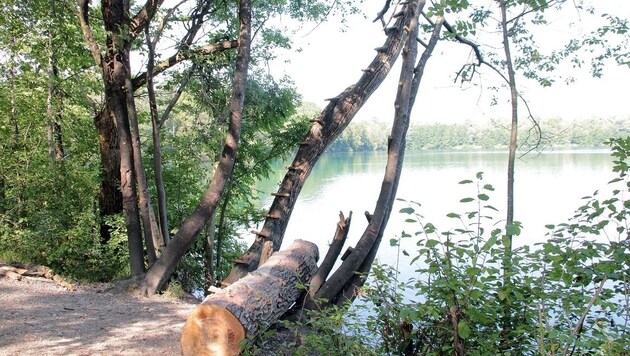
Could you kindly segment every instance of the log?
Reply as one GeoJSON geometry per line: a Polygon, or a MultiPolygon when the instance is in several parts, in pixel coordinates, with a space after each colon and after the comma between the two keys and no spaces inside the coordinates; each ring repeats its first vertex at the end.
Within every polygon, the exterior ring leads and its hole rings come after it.
{"type": "Polygon", "coordinates": [[[302,240],[297,240],[285,250],[276,252],[262,265],[255,271],[218,292],[209,296],[195,309],[186,322],[182,333],[181,344],[183,355],[239,355],[239,344],[245,337],[252,338],[273,323],[292,306],[304,290],[297,287],[301,284],[307,284],[317,269],[318,251],[316,244],[302,240]]]}

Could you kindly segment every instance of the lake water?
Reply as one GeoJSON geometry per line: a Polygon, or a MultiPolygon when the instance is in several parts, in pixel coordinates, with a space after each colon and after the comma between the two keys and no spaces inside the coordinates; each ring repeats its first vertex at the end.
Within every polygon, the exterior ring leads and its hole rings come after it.
{"type": "MultiPolygon", "coordinates": [[[[295,239],[305,239],[316,243],[320,250],[320,257],[324,255],[335,231],[339,210],[347,216],[352,210],[353,219],[346,246],[355,246],[367,224],[363,211],[373,211],[380,187],[387,155],[383,152],[328,154],[321,158],[302,191],[287,229],[284,241],[284,247],[295,239]]],[[[515,187],[515,220],[521,222],[524,228],[520,236],[514,238],[515,246],[543,241],[546,233],[545,225],[565,222],[581,204],[581,197],[592,194],[597,189],[603,190],[614,176],[609,150],[588,150],[552,151],[527,155],[516,162],[515,187]]],[[[498,209],[497,220],[502,227],[506,209],[506,186],[507,152],[417,151],[407,152],[397,197],[422,203],[420,211],[424,222],[431,222],[442,231],[458,227],[457,222],[445,216],[451,212],[461,213],[472,210],[471,202],[466,205],[459,202],[462,198],[476,196],[476,186],[471,184],[461,185],[457,183],[465,179],[475,180],[476,172],[484,172],[483,184],[492,184],[495,189],[490,195],[489,204],[498,209]]],[[[392,213],[377,257],[381,263],[396,264],[398,249],[390,246],[389,240],[400,236],[402,231],[415,232],[420,228],[404,221],[408,216],[397,212],[408,205],[402,202],[397,202],[392,213]]],[[[261,206],[270,207],[272,196],[283,176],[288,163],[278,163],[275,176],[257,186],[261,193],[261,206]]],[[[412,254],[416,242],[409,239],[401,245],[412,254]]],[[[400,264],[403,271],[404,259],[400,264]]]]}

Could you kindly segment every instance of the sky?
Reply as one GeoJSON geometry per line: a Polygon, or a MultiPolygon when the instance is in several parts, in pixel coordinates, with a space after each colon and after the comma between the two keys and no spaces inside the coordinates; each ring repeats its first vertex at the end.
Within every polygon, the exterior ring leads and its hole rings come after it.
{"type": "MultiPolygon", "coordinates": [[[[381,30],[381,24],[370,22],[382,5],[382,1],[369,0],[363,5],[368,19],[357,16],[351,17],[345,31],[341,33],[338,18],[315,26],[307,26],[294,36],[294,48],[301,48],[300,52],[290,51],[281,54],[270,66],[271,73],[279,76],[286,74],[293,79],[304,101],[323,107],[328,103],[324,99],[335,96],[348,86],[356,82],[375,55],[374,48],[381,46],[385,38],[381,30]]],[[[488,69],[484,69],[482,79],[474,86],[453,83],[455,72],[470,58],[470,49],[461,45],[442,42],[435,49],[426,69],[412,116],[412,122],[430,123],[437,122],[457,123],[486,121],[490,119],[509,119],[510,110],[506,91],[496,107],[490,105],[492,94],[488,87],[497,84],[497,76],[488,69]]],[[[535,116],[540,119],[561,117],[568,120],[590,118],[630,118],[630,106],[627,85],[630,81],[630,68],[619,66],[611,62],[605,70],[603,79],[593,79],[585,68],[572,73],[578,80],[569,86],[560,81],[549,88],[543,88],[529,80],[517,79],[519,89],[527,99],[535,116]]],[[[536,33],[540,46],[550,48],[562,42],[569,36],[580,36],[591,24],[583,17],[577,17],[575,11],[568,9],[558,16],[550,17],[550,24],[543,33],[536,33]]],[[[400,59],[386,80],[356,116],[357,121],[375,119],[382,121],[391,121],[400,61],[400,59]]],[[[598,7],[604,6],[618,14],[630,14],[630,0],[606,0],[597,2],[598,7]]],[[[484,37],[476,39],[484,45],[484,37]]]]}

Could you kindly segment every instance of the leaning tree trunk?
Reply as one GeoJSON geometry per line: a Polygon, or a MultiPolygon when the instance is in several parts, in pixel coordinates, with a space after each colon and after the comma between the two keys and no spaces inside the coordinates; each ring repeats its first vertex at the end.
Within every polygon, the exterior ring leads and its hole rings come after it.
{"type": "Polygon", "coordinates": [[[365,277],[355,275],[359,271],[367,272],[370,268],[379,246],[392,209],[402,169],[404,158],[406,134],[409,124],[414,73],[417,51],[418,17],[425,2],[424,0],[409,1],[406,10],[406,16],[409,20],[406,30],[410,32],[406,40],[404,54],[395,106],[394,121],[388,146],[388,155],[386,167],[381,189],[374,211],[367,227],[356,246],[339,267],[315,295],[315,300],[322,299],[335,303],[340,296],[351,301],[355,295],[354,287],[362,285],[365,277]]]}
{"type": "MultiPolygon", "coordinates": [[[[405,149],[406,134],[411,116],[411,112],[414,105],[426,65],[439,39],[444,18],[440,17],[435,23],[433,33],[414,69],[403,66],[401,73],[400,84],[396,102],[395,122],[392,131],[392,138],[390,146],[395,146],[393,137],[400,136],[403,140],[398,148],[399,152],[394,154],[399,156],[398,169],[402,169],[403,158],[405,149]],[[405,115],[400,104],[408,101],[407,113],[405,115]],[[412,77],[411,81],[407,82],[407,77],[412,77]],[[397,126],[396,121],[400,121],[397,126]]],[[[353,301],[357,295],[357,290],[363,286],[376,256],[392,209],[400,177],[396,177],[396,183],[391,188],[390,203],[384,208],[387,209],[385,219],[381,225],[376,239],[357,271],[353,272],[350,278],[342,289],[334,296],[327,296],[338,305],[342,305],[348,301],[353,301]]],[[[415,56],[410,54],[417,51],[417,44],[411,42],[411,34],[408,45],[409,50],[404,60],[409,62],[412,67],[415,56]]],[[[313,298],[326,298],[317,292],[313,298]]],[[[420,0],[419,4],[421,9],[425,2],[420,0]]]]}
{"type": "Polygon", "coordinates": [[[336,97],[328,99],[329,103],[320,114],[318,118],[313,119],[313,124],[299,148],[295,158],[278,189],[261,231],[257,233],[255,240],[246,253],[236,261],[235,265],[223,283],[230,284],[241,278],[258,267],[264,241],[272,241],[274,250],[278,250],[281,245],[292,211],[302,188],[312,169],[327,147],[340,135],[374,91],[378,88],[390,71],[399,54],[407,37],[406,28],[410,21],[409,15],[405,15],[398,18],[394,25],[384,30],[387,38],[383,46],[375,49],[377,54],[356,84],[347,88],[336,97]]]}
{"type": "Polygon", "coordinates": [[[193,312],[185,324],[181,340],[183,355],[237,355],[239,351],[239,342],[246,337],[251,339],[267,328],[289,309],[303,291],[298,285],[307,285],[317,268],[318,250],[315,244],[302,240],[296,240],[289,248],[275,253],[257,270],[246,277],[208,297],[193,312]]]}
{"type": "Polygon", "coordinates": [[[141,293],[145,295],[155,294],[168,279],[175,269],[177,264],[214,213],[220,200],[229,179],[232,175],[240,138],[242,116],[245,90],[247,82],[248,68],[250,61],[251,37],[251,0],[239,0],[239,18],[240,24],[239,45],[232,88],[232,95],[230,105],[230,122],[224,147],[212,179],[209,186],[196,209],[181,225],[177,233],[165,249],[163,254],[149,270],[141,283],[141,293]]]}

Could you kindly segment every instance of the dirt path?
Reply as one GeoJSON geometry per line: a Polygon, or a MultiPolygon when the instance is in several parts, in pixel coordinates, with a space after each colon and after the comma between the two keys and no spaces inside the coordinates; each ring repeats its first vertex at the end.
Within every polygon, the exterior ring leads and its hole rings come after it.
{"type": "Polygon", "coordinates": [[[107,285],[94,285],[76,286],[76,291],[68,291],[47,279],[29,277],[18,281],[6,278],[0,278],[0,355],[176,355],[180,354],[179,338],[185,320],[197,304],[192,301],[182,301],[162,297],[144,298],[137,298],[125,295],[116,295],[105,291],[107,285]]]}

